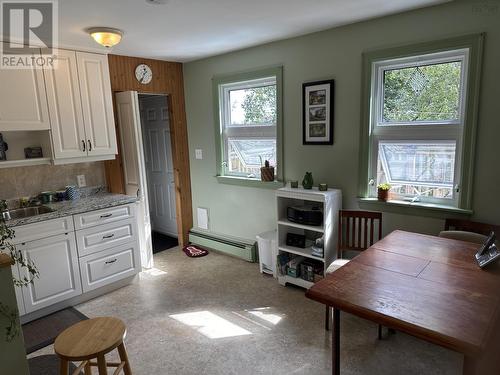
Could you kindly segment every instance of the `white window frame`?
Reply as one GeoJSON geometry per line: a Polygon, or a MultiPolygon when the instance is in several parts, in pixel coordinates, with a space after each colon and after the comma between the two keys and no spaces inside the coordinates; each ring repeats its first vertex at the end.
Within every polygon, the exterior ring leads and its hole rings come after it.
{"type": "MultiPolygon", "coordinates": [[[[278,152],[278,128],[277,123],[271,124],[231,124],[230,92],[232,91],[274,85],[276,86],[277,94],[277,107],[278,105],[278,81],[276,76],[270,76],[261,78],[254,79],[236,82],[232,82],[219,85],[219,103],[221,124],[222,142],[222,158],[222,170],[224,176],[242,177],[250,179],[259,179],[260,176],[253,176],[246,173],[232,172],[229,169],[229,163],[228,156],[230,139],[239,140],[250,140],[252,139],[275,140],[276,144],[276,164],[279,162],[278,152]]],[[[276,170],[282,166],[275,165],[276,170]]],[[[278,117],[278,106],[276,109],[278,117]]]]}
{"type": "MultiPolygon", "coordinates": [[[[370,197],[376,197],[377,167],[379,148],[379,142],[398,142],[427,143],[431,141],[452,141],[456,143],[455,165],[454,169],[453,199],[445,198],[418,197],[418,201],[423,202],[442,204],[458,207],[460,199],[460,180],[462,164],[463,142],[465,123],[465,113],[468,84],[467,80],[469,67],[469,49],[465,49],[457,49],[441,52],[401,58],[380,60],[372,63],[371,76],[370,124],[369,139],[371,152],[369,169],[370,183],[368,193],[370,197]],[[462,65],[459,111],[459,116],[458,120],[434,121],[396,122],[387,122],[383,120],[384,88],[383,82],[385,70],[390,70],[456,61],[460,61],[462,65]]],[[[416,196],[412,195],[397,195],[396,200],[414,200],[416,196]]]]}

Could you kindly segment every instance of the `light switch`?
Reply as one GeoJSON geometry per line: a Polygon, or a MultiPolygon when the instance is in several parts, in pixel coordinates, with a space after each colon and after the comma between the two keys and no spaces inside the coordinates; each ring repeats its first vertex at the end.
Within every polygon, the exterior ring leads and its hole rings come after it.
{"type": "Polygon", "coordinates": [[[201,149],[196,149],[195,152],[195,158],[199,160],[202,160],[203,158],[203,150],[201,149]]]}
{"type": "Polygon", "coordinates": [[[86,184],[86,180],[85,175],[77,175],[77,184],[79,188],[88,186],[86,184]]]}

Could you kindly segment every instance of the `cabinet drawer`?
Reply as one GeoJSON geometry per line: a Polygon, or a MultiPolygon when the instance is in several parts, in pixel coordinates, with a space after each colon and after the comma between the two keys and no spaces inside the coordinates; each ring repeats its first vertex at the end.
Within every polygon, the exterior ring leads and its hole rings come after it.
{"type": "Polygon", "coordinates": [[[74,230],[73,220],[71,216],[68,216],[55,219],[43,221],[36,223],[19,226],[12,228],[15,232],[15,237],[13,241],[14,244],[18,244],[32,241],[70,232],[74,230]]]}
{"type": "Polygon", "coordinates": [[[80,258],[80,268],[82,279],[83,291],[85,292],[93,290],[106,285],[135,274],[139,272],[140,268],[137,241],[116,247],[94,254],[80,258]]]}
{"type": "Polygon", "coordinates": [[[93,211],[81,214],[76,215],[74,216],[75,230],[85,229],[99,225],[110,223],[129,218],[134,217],[134,207],[133,203],[128,205],[125,205],[113,207],[101,210],[93,211]]]}
{"type": "Polygon", "coordinates": [[[78,231],[76,231],[79,256],[81,257],[114,247],[137,239],[137,225],[135,219],[131,218],[132,219],[122,220],[115,223],[111,223],[78,231]]]}

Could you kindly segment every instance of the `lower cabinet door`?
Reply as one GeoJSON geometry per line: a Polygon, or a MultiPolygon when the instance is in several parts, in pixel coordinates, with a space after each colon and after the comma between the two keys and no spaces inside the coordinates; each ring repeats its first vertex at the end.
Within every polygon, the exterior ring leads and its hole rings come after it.
{"type": "Polygon", "coordinates": [[[130,276],[134,275],[140,271],[140,265],[139,252],[137,240],[129,243],[96,253],[80,258],[80,269],[82,277],[83,289],[84,292],[90,291],[130,276]]]}
{"type": "MultiPolygon", "coordinates": [[[[55,236],[40,240],[29,242],[25,244],[17,246],[22,252],[26,259],[33,261],[39,272],[39,278],[34,279],[34,283],[23,289],[23,297],[26,314],[54,304],[82,294],[82,290],[74,232],[69,233],[55,236]]],[[[27,270],[21,267],[20,272],[21,277],[29,277],[27,270]]]]}

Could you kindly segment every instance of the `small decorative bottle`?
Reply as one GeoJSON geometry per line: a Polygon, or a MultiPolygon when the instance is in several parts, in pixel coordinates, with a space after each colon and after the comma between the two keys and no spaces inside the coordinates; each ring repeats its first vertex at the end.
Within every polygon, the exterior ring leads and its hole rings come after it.
{"type": "Polygon", "coordinates": [[[313,180],[312,172],[306,172],[302,182],[302,185],[304,189],[312,189],[314,181],[313,180]]]}

